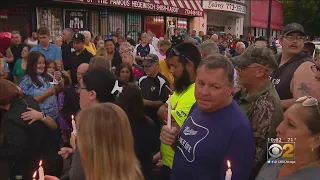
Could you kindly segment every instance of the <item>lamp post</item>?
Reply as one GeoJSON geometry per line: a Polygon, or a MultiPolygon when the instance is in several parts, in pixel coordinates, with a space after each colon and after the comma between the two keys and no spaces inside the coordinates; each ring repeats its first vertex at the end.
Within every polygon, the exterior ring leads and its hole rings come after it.
{"type": "Polygon", "coordinates": [[[267,37],[267,41],[268,45],[266,46],[270,47],[270,36],[271,32],[270,34],[271,29],[270,31],[271,27],[271,21],[272,7],[272,0],[269,0],[268,16],[268,20],[267,33],[266,32],[267,37]]]}

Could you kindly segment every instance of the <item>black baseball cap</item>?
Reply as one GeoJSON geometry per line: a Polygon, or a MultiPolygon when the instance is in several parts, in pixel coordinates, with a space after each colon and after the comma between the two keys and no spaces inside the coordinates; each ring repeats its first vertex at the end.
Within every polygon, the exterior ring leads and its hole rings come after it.
{"type": "Polygon", "coordinates": [[[304,28],[301,24],[295,23],[290,23],[292,24],[287,24],[283,29],[282,33],[284,34],[282,35],[286,35],[293,32],[298,32],[305,36],[305,33],[304,28]]]}
{"type": "Polygon", "coordinates": [[[75,41],[84,42],[85,40],[85,36],[83,34],[79,33],[78,33],[73,36],[73,41],[75,41]]]}
{"type": "Polygon", "coordinates": [[[150,66],[154,64],[159,63],[159,59],[157,55],[153,54],[149,54],[145,56],[144,59],[143,63],[141,64],[144,66],[150,66]]]}

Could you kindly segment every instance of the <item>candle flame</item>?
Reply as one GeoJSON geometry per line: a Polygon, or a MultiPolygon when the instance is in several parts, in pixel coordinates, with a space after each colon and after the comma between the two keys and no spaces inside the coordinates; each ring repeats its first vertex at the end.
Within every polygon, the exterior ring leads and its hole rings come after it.
{"type": "Polygon", "coordinates": [[[229,160],[227,160],[227,164],[229,169],[231,168],[231,164],[229,160]]]}
{"type": "Polygon", "coordinates": [[[72,120],[74,120],[74,115],[71,116],[72,120]]]}
{"type": "Polygon", "coordinates": [[[40,160],[39,165],[40,166],[42,166],[42,160],[40,160]]]}
{"type": "Polygon", "coordinates": [[[37,174],[37,171],[35,171],[33,175],[34,180],[35,179],[37,174]]]}

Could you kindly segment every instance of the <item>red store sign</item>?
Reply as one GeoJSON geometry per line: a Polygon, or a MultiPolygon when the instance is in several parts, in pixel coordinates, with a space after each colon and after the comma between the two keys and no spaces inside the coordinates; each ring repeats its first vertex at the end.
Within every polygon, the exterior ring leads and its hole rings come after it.
{"type": "Polygon", "coordinates": [[[97,5],[113,6],[118,7],[130,8],[149,11],[163,12],[167,13],[184,15],[189,16],[195,16],[202,17],[203,15],[203,10],[199,1],[197,0],[182,1],[180,0],[55,0],[57,1],[70,2],[77,3],[81,3],[97,5]]]}

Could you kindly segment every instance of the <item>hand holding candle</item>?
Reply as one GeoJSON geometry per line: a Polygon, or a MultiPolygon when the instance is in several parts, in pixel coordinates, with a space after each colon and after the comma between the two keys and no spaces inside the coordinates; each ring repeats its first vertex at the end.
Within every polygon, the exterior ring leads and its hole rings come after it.
{"type": "Polygon", "coordinates": [[[72,127],[73,129],[72,134],[73,132],[76,137],[76,126],[73,114],[71,117],[72,119],[72,127]]]}
{"type": "Polygon", "coordinates": [[[167,107],[168,111],[167,116],[168,114],[167,119],[167,125],[170,129],[171,127],[171,97],[169,94],[168,103],[168,109],[167,107]]]}
{"type": "Polygon", "coordinates": [[[33,175],[33,180],[36,180],[37,171],[35,171],[33,175]]]}
{"type": "Polygon", "coordinates": [[[42,159],[39,164],[39,169],[38,170],[39,176],[39,180],[44,180],[44,170],[42,166],[42,159]]]}
{"type": "Polygon", "coordinates": [[[231,164],[229,160],[227,160],[228,170],[226,172],[225,180],[231,180],[232,174],[231,168],[231,164]]]}

